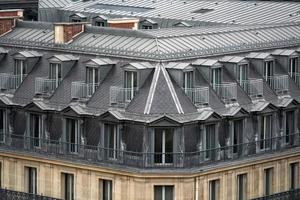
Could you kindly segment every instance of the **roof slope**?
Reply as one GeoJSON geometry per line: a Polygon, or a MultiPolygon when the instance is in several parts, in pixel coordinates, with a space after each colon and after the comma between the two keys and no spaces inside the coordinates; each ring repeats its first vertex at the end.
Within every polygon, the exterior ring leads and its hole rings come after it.
{"type": "Polygon", "coordinates": [[[64,11],[62,19],[67,18],[70,14],[70,12],[80,12],[91,15],[100,15],[121,16],[145,18],[152,19],[158,21],[165,21],[172,20],[176,22],[185,21],[194,24],[194,22],[213,22],[224,23],[247,24],[262,24],[271,23],[294,22],[300,21],[300,17],[299,13],[300,8],[300,4],[295,2],[275,2],[231,1],[185,0],[186,1],[176,0],[162,0],[156,1],[134,0],[118,1],[120,0],[97,0],[93,1],[79,1],[71,3],[60,9],[64,11]]]}

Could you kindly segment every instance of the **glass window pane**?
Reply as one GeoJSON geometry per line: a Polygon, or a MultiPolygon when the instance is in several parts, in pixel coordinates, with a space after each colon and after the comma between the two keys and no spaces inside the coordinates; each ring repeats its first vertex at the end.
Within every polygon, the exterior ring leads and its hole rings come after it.
{"type": "Polygon", "coordinates": [[[162,195],[162,186],[155,186],[154,189],[154,200],[163,200],[162,195]]]}

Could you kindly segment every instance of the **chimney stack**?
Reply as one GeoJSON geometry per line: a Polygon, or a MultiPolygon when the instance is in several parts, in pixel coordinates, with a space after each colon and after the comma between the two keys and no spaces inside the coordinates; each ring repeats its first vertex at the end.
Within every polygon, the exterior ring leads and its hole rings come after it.
{"type": "Polygon", "coordinates": [[[137,30],[138,28],[139,23],[139,19],[135,18],[117,18],[113,19],[109,19],[107,22],[108,24],[108,27],[116,28],[131,29],[137,30]]]}
{"type": "Polygon", "coordinates": [[[10,9],[6,10],[0,10],[0,17],[12,17],[23,18],[23,9],[10,9]]]}
{"type": "Polygon", "coordinates": [[[11,31],[13,27],[15,27],[16,22],[17,18],[15,17],[0,17],[0,36],[1,36],[11,31]]]}
{"type": "Polygon", "coordinates": [[[87,23],[82,23],[55,23],[54,26],[54,40],[56,44],[65,44],[71,42],[73,39],[74,38],[81,33],[84,32],[85,24],[87,23]]]}

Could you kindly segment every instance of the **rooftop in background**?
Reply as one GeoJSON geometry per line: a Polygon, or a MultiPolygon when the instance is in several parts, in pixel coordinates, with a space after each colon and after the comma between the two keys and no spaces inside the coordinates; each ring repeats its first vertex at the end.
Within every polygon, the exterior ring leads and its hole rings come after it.
{"type": "Polygon", "coordinates": [[[56,20],[68,21],[71,14],[78,13],[82,13],[88,17],[93,17],[97,15],[104,15],[112,17],[134,17],[142,19],[151,19],[157,21],[160,28],[169,27],[179,22],[186,22],[193,26],[198,26],[204,23],[248,24],[264,24],[288,22],[300,22],[300,3],[294,2],[278,2],[228,1],[188,0],[153,0],[149,1],[143,0],[106,0],[80,1],[60,0],[56,1],[48,0],[40,0],[39,6],[40,10],[40,20],[45,21],[58,21],[56,20]],[[58,12],[53,10],[49,11],[52,8],[58,8],[58,12]]]}

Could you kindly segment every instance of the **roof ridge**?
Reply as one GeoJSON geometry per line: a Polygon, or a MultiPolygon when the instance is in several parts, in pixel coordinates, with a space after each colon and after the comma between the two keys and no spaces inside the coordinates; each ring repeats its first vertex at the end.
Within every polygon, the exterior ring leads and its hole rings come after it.
{"type": "Polygon", "coordinates": [[[164,66],[164,64],[161,65],[161,69],[162,71],[164,76],[170,91],[176,107],[179,114],[184,114],[184,112],[182,108],[181,104],[179,100],[176,92],[174,87],[172,83],[169,75],[164,66]]]}
{"type": "Polygon", "coordinates": [[[158,64],[155,69],[155,70],[151,84],[149,92],[146,103],[146,105],[144,110],[144,114],[150,114],[151,107],[152,105],[153,99],[157,84],[161,68],[162,67],[158,64]]]}

